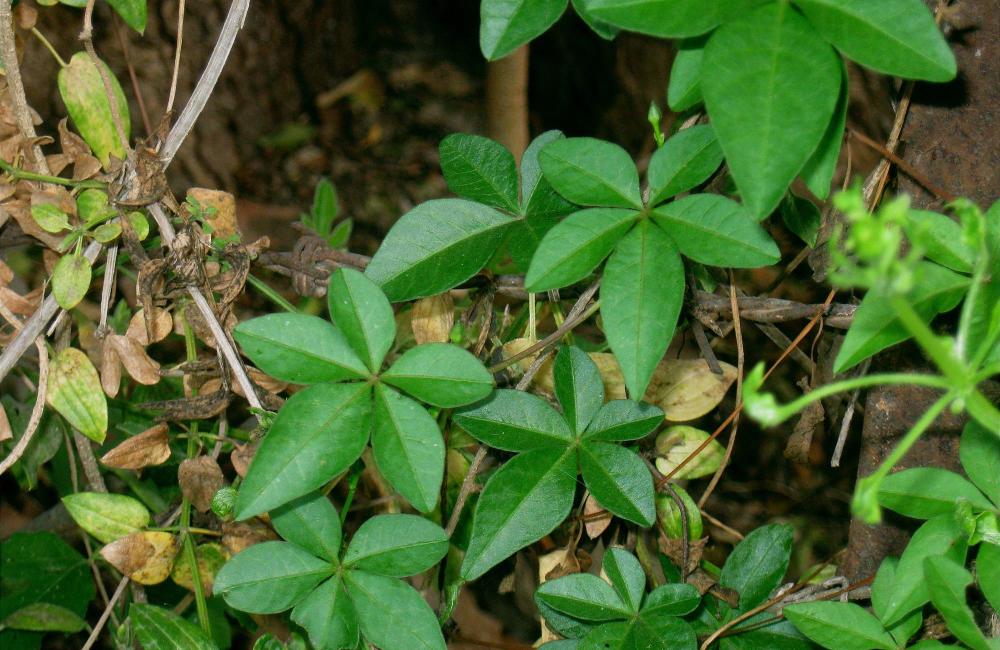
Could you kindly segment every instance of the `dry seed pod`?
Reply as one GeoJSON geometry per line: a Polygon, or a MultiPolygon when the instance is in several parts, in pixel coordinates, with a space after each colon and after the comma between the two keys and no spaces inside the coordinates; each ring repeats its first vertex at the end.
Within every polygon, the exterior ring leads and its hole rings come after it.
{"type": "Polygon", "coordinates": [[[170,450],[168,442],[168,426],[164,423],[160,423],[138,434],[127,439],[109,451],[101,457],[101,463],[106,466],[121,469],[137,470],[145,467],[159,465],[166,461],[170,455],[170,450]]]}
{"type": "Polygon", "coordinates": [[[411,325],[416,342],[420,344],[437,342],[442,343],[449,341],[451,332],[454,325],[454,302],[449,292],[444,293],[420,299],[414,304],[411,315],[411,325]]]}

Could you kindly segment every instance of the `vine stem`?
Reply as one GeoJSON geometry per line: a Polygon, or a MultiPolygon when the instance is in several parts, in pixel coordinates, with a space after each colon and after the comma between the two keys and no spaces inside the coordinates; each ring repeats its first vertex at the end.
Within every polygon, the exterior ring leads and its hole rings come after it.
{"type": "Polygon", "coordinates": [[[0,464],[0,475],[7,471],[11,466],[17,462],[26,450],[38,428],[44,411],[47,393],[48,373],[48,353],[43,337],[39,336],[35,340],[39,358],[39,379],[36,392],[36,400],[31,412],[28,423],[23,433],[10,453],[0,464]]]}

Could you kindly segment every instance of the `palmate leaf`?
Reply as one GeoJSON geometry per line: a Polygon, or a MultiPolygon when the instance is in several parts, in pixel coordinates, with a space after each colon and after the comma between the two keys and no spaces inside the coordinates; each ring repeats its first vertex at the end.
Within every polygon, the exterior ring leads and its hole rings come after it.
{"type": "Polygon", "coordinates": [[[493,377],[476,357],[467,351],[454,345],[439,343],[428,343],[406,350],[381,377],[384,382],[407,392],[423,402],[446,408],[464,405],[485,398],[493,389],[493,377]]]}
{"type": "Polygon", "coordinates": [[[841,60],[841,87],[833,115],[816,149],[802,168],[800,175],[811,192],[821,199],[826,199],[829,195],[833,178],[843,143],[849,97],[848,80],[846,64],[841,60]]]}
{"type": "Polygon", "coordinates": [[[933,604],[944,618],[950,631],[967,646],[973,650],[994,650],[997,646],[986,639],[979,627],[972,611],[966,603],[966,588],[973,583],[973,575],[960,564],[946,557],[926,557],[923,565],[925,577],[933,604]]]}
{"type": "Polygon", "coordinates": [[[181,647],[192,650],[215,650],[216,646],[211,639],[207,638],[200,628],[169,610],[151,605],[133,602],[129,608],[129,616],[136,636],[145,650],[170,650],[181,647]]]}
{"type": "Polygon", "coordinates": [[[572,506],[576,482],[576,454],[567,448],[554,448],[529,451],[514,457],[499,469],[485,485],[475,508],[471,537],[461,569],[462,578],[468,581],[477,578],[494,566],[520,549],[547,535],[566,519],[572,506]]]}
{"type": "Polygon", "coordinates": [[[293,609],[291,615],[292,620],[306,630],[312,645],[318,648],[335,648],[354,647],[358,644],[360,631],[356,612],[343,583],[339,578],[335,577],[327,580],[301,600],[293,609]]]}
{"type": "Polygon", "coordinates": [[[342,537],[340,518],[335,508],[328,498],[319,492],[315,492],[291,501],[271,512],[271,523],[274,528],[284,539],[301,547],[316,556],[334,563],[338,562],[342,537]]]}
{"type": "Polygon", "coordinates": [[[229,560],[216,575],[213,587],[215,593],[223,596],[228,604],[239,610],[252,613],[265,614],[282,612],[294,606],[315,588],[320,582],[334,573],[334,566],[329,562],[317,558],[298,546],[289,542],[269,541],[252,545],[229,560]]]}
{"type": "Polygon", "coordinates": [[[564,417],[578,435],[582,433],[604,403],[604,387],[602,378],[596,365],[586,352],[575,346],[563,346],[557,354],[553,367],[556,397],[562,408],[564,417]]]}
{"type": "Polygon", "coordinates": [[[505,235],[516,219],[487,206],[461,199],[439,199],[422,203],[402,216],[388,233],[364,273],[380,286],[390,300],[398,302],[438,294],[467,280],[484,267],[502,243],[505,235]]]}
{"type": "Polygon", "coordinates": [[[350,346],[365,362],[371,371],[377,373],[387,352],[392,346],[396,332],[395,320],[391,306],[382,291],[368,278],[354,269],[340,268],[330,276],[328,288],[328,305],[331,317],[341,330],[350,346]]]}
{"type": "Polygon", "coordinates": [[[653,218],[671,237],[684,256],[706,265],[740,268],[754,268],[776,263],[780,258],[780,253],[774,241],[743,206],[723,196],[712,194],[694,194],[653,209],[653,218]]]}
{"type": "Polygon", "coordinates": [[[279,412],[257,451],[238,494],[235,510],[236,518],[242,520],[276,507],[318,488],[351,465],[361,454],[367,444],[371,409],[371,388],[366,384],[316,384],[292,395],[279,412]]]}
{"type": "Polygon", "coordinates": [[[503,57],[543,33],[562,15],[567,5],[567,0],[534,0],[527,2],[520,0],[482,0],[480,7],[480,31],[479,40],[482,53],[489,60],[495,60],[503,57]]]}
{"type": "Polygon", "coordinates": [[[233,331],[234,337],[245,353],[260,370],[279,380],[304,384],[366,377],[369,373],[364,363],[352,349],[343,333],[329,322],[316,316],[288,313],[273,313],[242,322],[233,331]]]}
{"type": "Polygon", "coordinates": [[[761,4],[767,0],[589,0],[588,9],[593,16],[620,28],[663,38],[689,37],[705,33],[727,20],[739,15],[756,5],[761,4]]]}
{"type": "Polygon", "coordinates": [[[688,623],[675,616],[640,616],[627,622],[618,622],[604,625],[587,634],[580,643],[577,650],[631,650],[638,648],[666,647],[672,650],[694,650],[698,647],[695,632],[688,623]]]}
{"type": "Polygon", "coordinates": [[[630,228],[640,214],[634,210],[615,208],[590,208],[575,213],[567,217],[547,233],[535,253],[525,279],[525,287],[533,293],[564,287],[579,281],[591,273],[612,250],[617,242],[630,228]]]}
{"type": "Polygon", "coordinates": [[[832,116],[841,88],[841,65],[834,50],[820,38],[811,25],[787,3],[771,3],[748,12],[718,28],[707,43],[702,64],[701,87],[708,113],[743,201],[756,218],[763,219],[776,207],[789,184],[801,170],[821,141],[832,116]]]}
{"type": "Polygon", "coordinates": [[[790,556],[793,533],[792,526],[772,524],[757,528],[745,537],[734,549],[727,559],[723,567],[719,583],[740,593],[739,604],[741,610],[745,611],[762,603],[780,583],[787,569],[790,556]]]}
{"type": "Polygon", "coordinates": [[[685,583],[671,583],[659,586],[648,594],[642,603],[642,614],[647,615],[652,614],[659,615],[682,616],[696,609],[701,601],[701,596],[693,585],[685,583]]]}
{"type": "Polygon", "coordinates": [[[688,190],[704,182],[718,169],[723,159],[723,153],[713,130],[710,125],[699,125],[684,130],[671,137],[651,157],[648,170],[649,198],[648,205],[656,205],[677,194],[688,190]]]}
{"type": "Polygon", "coordinates": [[[502,144],[482,136],[457,133],[444,137],[439,146],[441,169],[450,189],[458,196],[511,212],[516,212],[518,208],[518,178],[514,157],[502,144]]]}
{"type": "MultiPolygon", "coordinates": [[[[879,566],[872,586],[871,597],[872,611],[880,620],[884,617],[884,613],[891,595],[898,565],[898,558],[892,556],[883,559],[879,566]]],[[[917,609],[893,625],[885,627],[887,632],[901,645],[906,643],[921,627],[923,620],[922,610],[917,609]]]]}
{"type": "Polygon", "coordinates": [[[684,266],[676,246],[671,238],[649,220],[643,220],[620,241],[605,266],[601,290],[601,313],[607,340],[619,363],[630,397],[641,399],[657,366],[671,341],[684,299],[684,266]]]}
{"type": "Polygon", "coordinates": [[[579,459],[584,481],[596,500],[615,515],[644,527],[652,526],[655,521],[654,489],[651,475],[640,457],[634,452],[614,444],[588,441],[580,445],[579,459]]]}
{"type": "Polygon", "coordinates": [[[358,569],[383,576],[402,577],[418,574],[437,564],[448,551],[448,537],[441,527],[428,520],[418,516],[405,514],[375,516],[365,521],[354,535],[343,558],[344,566],[350,569],[358,569]]]}
{"type": "Polygon", "coordinates": [[[605,553],[602,565],[605,574],[618,595],[631,613],[638,612],[645,592],[646,578],[644,571],[635,556],[619,547],[611,547],[605,553]]]}
{"type": "Polygon", "coordinates": [[[380,473],[420,512],[429,512],[435,506],[444,472],[445,456],[445,445],[436,422],[420,404],[384,385],[379,385],[375,390],[374,424],[372,432],[372,448],[380,473]]]}
{"type": "Polygon", "coordinates": [[[371,643],[384,650],[445,650],[445,642],[434,612],[420,594],[412,587],[397,579],[357,570],[345,572],[344,579],[348,593],[354,605],[363,635],[371,643]]]}
{"type": "Polygon", "coordinates": [[[629,400],[612,400],[603,405],[591,422],[583,436],[585,439],[609,442],[635,440],[646,436],[664,421],[664,412],[659,408],[646,403],[629,400]]]}
{"type": "Polygon", "coordinates": [[[708,37],[704,37],[680,40],[677,45],[678,50],[672,65],[668,82],[667,99],[669,107],[675,112],[684,112],[702,101],[700,80],[704,48],[708,37]]]}
{"type": "Polygon", "coordinates": [[[564,448],[572,442],[573,433],[563,417],[558,413],[543,399],[530,393],[508,389],[498,389],[483,401],[456,412],[454,416],[455,422],[479,440],[496,449],[518,452],[546,448],[564,448]]]}
{"type": "Polygon", "coordinates": [[[795,0],[797,4],[818,32],[848,57],[877,71],[896,76],[933,81],[948,81],[956,75],[956,63],[953,55],[926,5],[919,0],[883,0],[879,2],[868,2],[864,0],[795,0]]]}

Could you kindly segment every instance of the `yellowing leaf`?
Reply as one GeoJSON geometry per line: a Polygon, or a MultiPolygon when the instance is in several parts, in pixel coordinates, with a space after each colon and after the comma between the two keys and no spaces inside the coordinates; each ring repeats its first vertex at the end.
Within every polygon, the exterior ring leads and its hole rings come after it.
{"type": "Polygon", "coordinates": [[[175,536],[166,532],[143,531],[131,534],[107,544],[100,551],[101,556],[123,574],[139,584],[154,585],[163,582],[171,573],[178,548],[175,536]]]}
{"type": "Polygon", "coordinates": [[[107,404],[97,372],[87,356],[80,350],[73,348],[66,348],[54,358],[50,365],[48,390],[46,395],[47,403],[66,419],[68,423],[90,439],[100,443],[104,441],[108,423],[107,404]]]}
{"type": "Polygon", "coordinates": [[[102,464],[113,468],[135,470],[150,466],[162,464],[169,458],[171,452],[168,443],[168,425],[161,423],[127,439],[109,451],[100,459],[102,464]]]}
{"type": "MultiPolygon", "coordinates": [[[[196,546],[197,561],[203,590],[206,594],[211,594],[215,576],[230,557],[230,553],[219,543],[206,543],[196,546]]],[[[193,591],[194,585],[191,568],[186,555],[182,555],[178,557],[171,574],[171,579],[177,584],[193,591]]]]}
{"type": "MultiPolygon", "coordinates": [[[[664,474],[668,474],[698,448],[711,435],[704,431],[687,425],[675,425],[664,430],[656,437],[655,448],[657,457],[655,463],[658,470],[664,474]]],[[[717,441],[713,440],[672,477],[676,479],[690,479],[702,477],[714,473],[719,467],[724,456],[724,448],[717,441]]]]}
{"type": "MultiPolygon", "coordinates": [[[[116,131],[109,102],[100,71],[86,52],[77,52],[71,59],[69,64],[58,72],[58,85],[60,94],[77,129],[105,168],[109,167],[111,155],[124,160],[125,151],[116,131]]],[[[130,120],[127,101],[120,85],[108,67],[102,62],[111,83],[115,103],[127,138],[130,131],[130,120]]]]}
{"type": "Polygon", "coordinates": [[[92,277],[92,269],[90,261],[82,255],[76,254],[68,254],[60,258],[53,270],[52,277],[52,293],[60,307],[64,309],[72,309],[81,301],[88,291],[92,277]]]}
{"type": "Polygon", "coordinates": [[[411,325],[416,342],[420,344],[434,342],[442,343],[450,341],[450,335],[454,322],[454,302],[449,292],[445,292],[440,294],[420,299],[414,304],[411,315],[411,325]]]}
{"type": "Polygon", "coordinates": [[[105,544],[139,531],[150,523],[150,516],[145,506],[134,498],[125,495],[89,492],[66,495],[62,501],[74,521],[84,530],[105,544]]]}

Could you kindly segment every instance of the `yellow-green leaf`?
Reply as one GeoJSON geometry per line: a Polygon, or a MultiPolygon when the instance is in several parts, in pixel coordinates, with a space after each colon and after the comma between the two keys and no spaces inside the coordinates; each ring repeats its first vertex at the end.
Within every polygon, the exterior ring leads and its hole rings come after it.
{"type": "Polygon", "coordinates": [[[76,306],[83,298],[89,288],[92,276],[92,269],[90,261],[82,255],[76,254],[64,255],[57,263],[52,274],[52,293],[60,307],[64,309],[70,309],[76,306]]]}
{"type": "Polygon", "coordinates": [[[51,204],[39,204],[31,207],[31,215],[39,226],[48,233],[57,233],[70,228],[70,224],[68,220],[68,215],[55,205],[51,204]]]}
{"type": "Polygon", "coordinates": [[[47,397],[47,402],[75,428],[89,438],[99,443],[103,442],[106,434],[108,421],[106,398],[102,390],[98,373],[89,359],[82,351],[74,348],[67,348],[57,355],[50,364],[47,397]]]}
{"type": "Polygon", "coordinates": [[[63,497],[62,501],[74,521],[84,530],[102,542],[108,543],[139,531],[150,523],[150,513],[138,500],[125,495],[90,492],[81,492],[63,497]]]}
{"type": "Polygon", "coordinates": [[[93,231],[94,238],[99,242],[104,243],[108,243],[118,238],[122,231],[120,224],[116,223],[107,223],[101,225],[93,231]]]}
{"type": "MultiPolygon", "coordinates": [[[[125,151],[116,131],[110,103],[98,68],[86,52],[78,52],[71,58],[70,63],[58,72],[58,85],[60,94],[77,129],[106,169],[109,165],[111,155],[124,160],[125,151]]],[[[127,138],[130,132],[130,120],[127,101],[120,85],[106,64],[102,63],[110,80],[116,106],[127,138]]]]}

